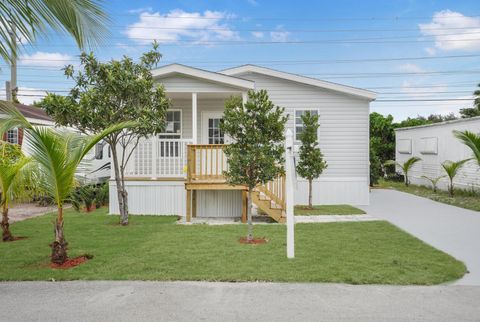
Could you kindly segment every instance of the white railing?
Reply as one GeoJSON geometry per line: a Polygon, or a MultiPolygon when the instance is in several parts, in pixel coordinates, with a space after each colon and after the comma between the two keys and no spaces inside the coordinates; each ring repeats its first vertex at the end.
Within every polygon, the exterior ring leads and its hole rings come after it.
{"type": "Polygon", "coordinates": [[[125,169],[125,177],[149,178],[151,179],[162,178],[182,178],[186,176],[184,169],[187,162],[187,145],[193,142],[191,139],[161,139],[157,137],[153,137],[145,139],[141,139],[131,157],[125,169]]]}

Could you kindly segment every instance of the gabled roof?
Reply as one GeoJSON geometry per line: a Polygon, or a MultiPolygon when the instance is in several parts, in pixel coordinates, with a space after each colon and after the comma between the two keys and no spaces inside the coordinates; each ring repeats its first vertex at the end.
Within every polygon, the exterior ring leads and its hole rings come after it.
{"type": "Polygon", "coordinates": [[[47,121],[53,122],[53,119],[48,116],[45,111],[44,111],[40,108],[35,106],[31,106],[18,103],[15,105],[25,118],[29,119],[33,119],[47,121]]]}
{"type": "Polygon", "coordinates": [[[152,71],[152,75],[154,78],[159,77],[164,77],[173,74],[180,74],[199,79],[206,80],[211,82],[220,83],[229,86],[238,87],[246,89],[254,89],[255,83],[252,81],[247,80],[236,77],[230,76],[220,73],[208,71],[175,63],[175,64],[166,65],[153,70],[152,71]]]}
{"type": "Polygon", "coordinates": [[[274,77],[280,78],[299,83],[313,86],[334,91],[348,94],[371,100],[375,100],[376,96],[376,93],[371,91],[325,81],[313,78],[295,74],[280,71],[264,67],[249,64],[220,71],[220,73],[231,76],[240,75],[246,73],[256,73],[274,77]]]}

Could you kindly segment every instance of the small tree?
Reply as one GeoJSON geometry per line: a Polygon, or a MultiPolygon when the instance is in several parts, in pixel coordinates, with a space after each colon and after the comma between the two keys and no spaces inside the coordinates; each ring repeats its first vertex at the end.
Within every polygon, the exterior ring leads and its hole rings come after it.
{"type": "Polygon", "coordinates": [[[385,165],[389,165],[394,164],[401,168],[404,175],[404,182],[406,186],[409,186],[409,172],[415,163],[421,161],[421,158],[417,157],[411,157],[406,161],[402,164],[393,160],[388,160],[390,161],[385,162],[385,165]]]}
{"type": "Polygon", "coordinates": [[[226,103],[223,121],[221,125],[222,130],[233,139],[233,143],[225,147],[229,169],[225,173],[227,180],[230,184],[244,185],[248,187],[248,205],[247,209],[248,227],[247,241],[251,241],[253,237],[252,212],[252,191],[257,185],[267,183],[283,172],[284,154],[284,133],[287,117],[283,115],[284,109],[273,104],[270,100],[265,90],[248,92],[248,100],[244,105],[240,97],[232,97],[226,103]]]}
{"type": "Polygon", "coordinates": [[[453,181],[458,172],[465,163],[469,161],[469,159],[459,161],[455,162],[448,160],[444,162],[441,164],[444,170],[449,178],[450,183],[449,186],[449,193],[453,198],[454,192],[454,185],[453,181]]]}
{"type": "Polygon", "coordinates": [[[37,163],[42,174],[40,183],[45,191],[55,202],[57,206],[57,216],[54,225],[55,239],[52,245],[51,262],[62,265],[67,259],[67,244],[64,234],[64,203],[71,193],[75,182],[75,174],[80,163],[87,153],[100,141],[106,136],[122,129],[136,126],[136,122],[125,122],[114,125],[93,136],[84,136],[71,132],[62,132],[49,128],[33,126],[14,106],[7,104],[0,104],[0,112],[8,117],[0,122],[0,134],[13,127],[24,128],[28,146],[33,158],[37,163]]]}
{"type": "Polygon", "coordinates": [[[323,170],[327,168],[327,163],[323,160],[323,156],[317,142],[317,132],[320,125],[318,124],[319,116],[308,111],[303,115],[301,116],[304,126],[302,131],[299,135],[301,143],[299,157],[300,159],[296,168],[296,169],[300,176],[308,180],[309,184],[308,207],[312,210],[312,181],[317,178],[322,174],[323,170]]]}
{"type": "Polygon", "coordinates": [[[161,55],[158,50],[158,46],[155,42],[152,50],[144,54],[138,63],[127,57],[119,61],[113,60],[106,63],[100,63],[93,54],[81,54],[80,59],[83,70],[75,75],[73,66],[66,66],[65,71],[66,76],[74,80],[76,84],[67,97],[50,94],[40,103],[59,125],[74,127],[86,134],[98,133],[113,125],[127,121],[136,121],[139,125],[134,128],[118,131],[107,135],[104,140],[108,143],[112,152],[112,166],[114,170],[120,215],[120,222],[123,226],[128,224],[128,196],[124,179],[124,170],[140,138],[159,133],[164,130],[166,111],[170,105],[162,86],[155,83],[150,70],[159,62],[161,55]]]}
{"type": "MultiPolygon", "coordinates": [[[[471,149],[472,153],[472,158],[479,168],[480,166],[480,135],[477,134],[469,131],[453,131],[455,137],[457,138],[464,144],[471,149]]],[[[480,99],[480,93],[479,95],[479,101],[480,99]]]]}
{"type": "Polygon", "coordinates": [[[425,176],[423,176],[421,177],[429,181],[431,184],[433,192],[437,192],[438,183],[441,179],[445,177],[446,176],[431,177],[425,176]]]}

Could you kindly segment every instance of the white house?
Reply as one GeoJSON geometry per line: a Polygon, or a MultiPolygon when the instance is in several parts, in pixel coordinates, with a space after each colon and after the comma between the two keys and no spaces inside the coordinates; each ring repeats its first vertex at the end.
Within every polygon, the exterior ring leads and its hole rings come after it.
{"type": "MultiPolygon", "coordinates": [[[[409,174],[410,183],[421,185],[429,185],[429,181],[422,176],[433,178],[446,175],[440,164],[447,160],[456,161],[471,158],[472,154],[471,150],[452,135],[454,130],[462,131],[467,130],[476,133],[480,133],[480,117],[455,120],[428,125],[395,129],[396,139],[396,161],[402,163],[413,156],[420,157],[422,160],[414,165],[409,174]]],[[[473,162],[467,162],[458,173],[454,180],[455,186],[463,189],[480,188],[480,172],[478,166],[473,162]]],[[[447,190],[448,178],[443,178],[439,183],[439,188],[447,190]]]]}
{"type": "MultiPolygon", "coordinates": [[[[167,114],[167,126],[166,133],[141,141],[127,166],[126,172],[130,214],[186,215],[216,217],[237,217],[244,213],[246,201],[245,187],[228,186],[222,174],[227,164],[222,148],[228,140],[219,129],[226,99],[233,95],[240,95],[245,101],[249,90],[266,89],[274,104],[284,107],[289,117],[287,127],[293,131],[295,140],[302,129],[301,114],[308,110],[320,115],[320,127],[318,133],[319,144],[329,166],[313,186],[313,203],[318,204],[341,204],[364,205],[369,204],[369,104],[377,95],[370,91],[252,65],[246,65],[217,72],[213,72],[177,64],[172,64],[152,70],[155,79],[164,86],[172,105],[167,114]]],[[[259,188],[252,201],[276,220],[282,221],[284,186],[282,177],[265,186],[259,188]]],[[[299,177],[295,189],[295,199],[297,204],[307,203],[307,182],[299,177]]],[[[110,213],[118,213],[117,198],[113,179],[110,183],[110,213]]]]}

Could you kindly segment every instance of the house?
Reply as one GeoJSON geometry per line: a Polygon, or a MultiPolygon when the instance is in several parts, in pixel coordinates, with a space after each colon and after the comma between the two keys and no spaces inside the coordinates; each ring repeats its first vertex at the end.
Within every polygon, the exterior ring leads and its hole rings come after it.
{"type": "MultiPolygon", "coordinates": [[[[318,204],[342,204],[365,205],[369,204],[369,103],[377,97],[374,92],[253,65],[246,65],[217,72],[213,72],[178,64],[162,66],[152,71],[154,78],[163,85],[172,104],[167,114],[167,127],[165,133],[140,141],[125,170],[127,191],[129,195],[129,209],[131,214],[184,215],[215,217],[237,217],[245,213],[246,197],[244,186],[228,186],[222,174],[228,164],[222,149],[229,140],[219,128],[226,100],[233,95],[241,96],[245,101],[249,90],[266,89],[274,104],[285,107],[285,113],[289,115],[287,126],[294,134],[296,151],[299,145],[298,136],[303,126],[300,116],[307,110],[320,115],[320,127],[318,133],[319,144],[329,166],[313,186],[313,203],[318,204]]],[[[278,178],[273,182],[258,188],[252,201],[261,209],[275,219],[282,221],[283,211],[284,179],[278,178]]],[[[307,181],[298,178],[295,188],[295,199],[297,204],[307,204],[307,181]]],[[[110,213],[119,213],[114,180],[110,184],[110,213]]]]}
{"type": "MultiPolygon", "coordinates": [[[[89,182],[95,183],[107,181],[110,176],[110,152],[107,145],[103,142],[97,144],[94,151],[93,150],[88,153],[84,159],[83,165],[77,172],[77,178],[89,182]]],[[[32,124],[38,126],[55,127],[55,122],[39,107],[15,103],[15,105],[19,112],[32,124]]],[[[24,142],[23,129],[14,128],[3,134],[2,140],[14,144],[20,144],[25,153],[27,148],[24,142]]]]}
{"type": "MultiPolygon", "coordinates": [[[[423,185],[430,185],[429,181],[423,176],[434,178],[446,175],[440,164],[447,160],[456,161],[472,158],[471,150],[460,141],[452,135],[454,130],[462,131],[467,130],[478,134],[480,127],[480,116],[467,119],[461,119],[426,125],[412,127],[400,128],[395,130],[396,138],[396,161],[402,163],[414,156],[422,158],[422,160],[414,165],[409,174],[409,179],[412,184],[423,185]]],[[[476,189],[480,188],[480,174],[478,167],[472,162],[467,162],[459,171],[454,180],[455,187],[465,189],[476,189]]],[[[444,178],[439,181],[438,188],[446,190],[448,186],[448,178],[444,178]]]]}

